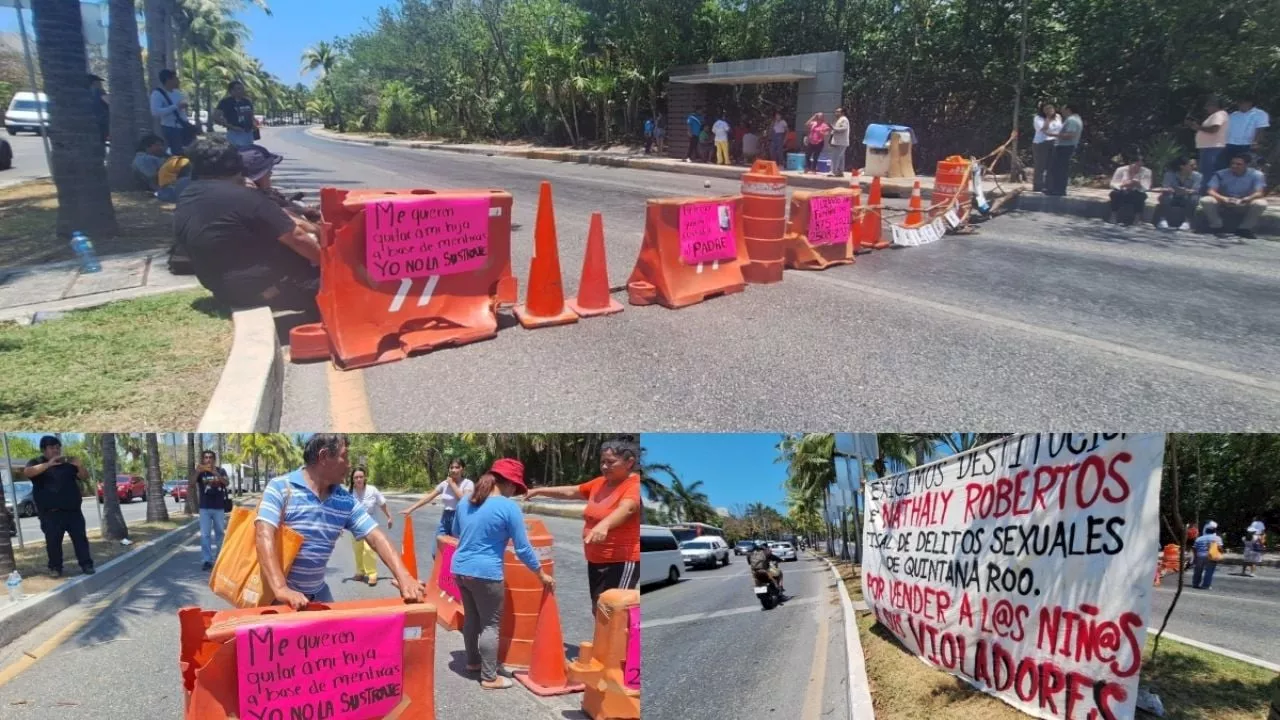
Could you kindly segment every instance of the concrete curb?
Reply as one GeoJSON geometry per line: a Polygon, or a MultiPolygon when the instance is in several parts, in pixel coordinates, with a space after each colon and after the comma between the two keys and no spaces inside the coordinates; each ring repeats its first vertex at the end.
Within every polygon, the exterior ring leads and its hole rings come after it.
{"type": "Polygon", "coordinates": [[[132,551],[118,557],[97,568],[95,575],[82,575],[72,579],[51,591],[34,596],[19,603],[10,605],[0,612],[0,647],[15,641],[59,613],[150,562],[195,532],[199,521],[193,520],[184,525],[137,547],[132,551]]]}
{"type": "Polygon", "coordinates": [[[865,664],[865,655],[863,651],[857,626],[857,617],[848,590],[834,565],[828,558],[812,553],[827,563],[836,581],[843,610],[846,646],[846,653],[849,659],[849,717],[853,720],[874,720],[874,709],[865,664]]]}
{"type": "MultiPolygon", "coordinates": [[[[1202,650],[1215,653],[1226,657],[1274,672],[1280,673],[1280,665],[1230,650],[1177,635],[1166,631],[1161,637],[1202,650]]],[[[1152,636],[1158,632],[1158,628],[1148,627],[1147,630],[1152,636]]]]}
{"type": "Polygon", "coordinates": [[[235,331],[232,348],[220,379],[198,428],[200,433],[236,433],[273,432],[279,429],[283,403],[284,365],[273,315],[269,308],[264,307],[233,313],[235,331]]]}

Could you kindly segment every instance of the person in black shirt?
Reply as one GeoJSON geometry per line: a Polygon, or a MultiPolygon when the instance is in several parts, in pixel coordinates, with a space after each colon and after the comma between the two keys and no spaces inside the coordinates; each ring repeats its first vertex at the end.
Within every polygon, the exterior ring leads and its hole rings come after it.
{"type": "Polygon", "coordinates": [[[244,85],[239,81],[234,81],[228,84],[228,94],[216,106],[213,117],[215,123],[224,126],[227,130],[226,137],[230,143],[238,148],[246,148],[255,142],[254,133],[256,122],[252,101],[246,96],[244,85]]]}
{"type": "Polygon", "coordinates": [[[213,551],[214,544],[221,550],[225,529],[225,517],[229,483],[227,474],[224,469],[218,466],[216,452],[206,451],[201,454],[201,465],[196,468],[192,482],[196,485],[198,502],[203,563],[202,570],[211,570],[216,555],[213,551]]]}
{"type": "Polygon", "coordinates": [[[319,288],[320,243],[265,194],[245,186],[244,165],[239,151],[223,137],[203,137],[187,148],[194,179],[179,199],[174,214],[176,245],[190,257],[197,279],[222,303],[235,310],[268,306],[277,311],[290,310],[316,314],[316,294],[319,288]]]}
{"type": "Polygon", "coordinates": [[[86,533],[86,523],[82,512],[79,480],[87,478],[87,472],[79,459],[63,457],[60,439],[54,436],[44,436],[39,443],[42,456],[28,461],[23,474],[32,481],[33,495],[42,531],[45,537],[49,571],[57,578],[63,573],[63,535],[70,535],[78,563],[85,574],[94,574],[95,570],[86,533]]]}

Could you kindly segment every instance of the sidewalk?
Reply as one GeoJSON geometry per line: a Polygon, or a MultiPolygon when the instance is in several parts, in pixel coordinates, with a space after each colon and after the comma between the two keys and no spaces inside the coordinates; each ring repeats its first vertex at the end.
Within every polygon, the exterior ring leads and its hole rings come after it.
{"type": "Polygon", "coordinates": [[[167,252],[162,249],[100,257],[102,272],[82,275],[77,261],[65,261],[33,266],[0,268],[0,321],[15,321],[21,324],[39,322],[66,311],[95,307],[116,301],[200,287],[195,276],[175,276],[167,270],[167,252]]]}
{"type": "MultiPolygon", "coordinates": [[[[382,147],[400,147],[419,150],[430,150],[600,165],[734,179],[740,179],[747,170],[746,166],[721,166],[705,163],[689,163],[665,157],[647,156],[628,148],[616,148],[605,150],[582,150],[547,148],[526,144],[503,145],[472,143],[452,143],[440,140],[397,140],[356,133],[341,134],[318,127],[307,130],[311,135],[333,141],[382,147]]],[[[1052,197],[1031,191],[1031,184],[1002,182],[998,186],[1008,193],[1021,193],[1012,209],[1094,218],[1106,218],[1109,213],[1109,191],[1105,189],[1073,187],[1067,197],[1052,197]]],[[[809,175],[797,172],[784,172],[790,186],[821,189],[848,187],[855,178],[866,193],[873,179],[869,176],[834,178],[821,174],[809,175]]],[[[910,196],[914,182],[919,179],[923,198],[927,200],[932,196],[934,177],[925,175],[914,178],[881,178],[883,196],[891,198],[905,198],[910,196]]],[[[1260,235],[1280,235],[1280,203],[1273,201],[1256,229],[1260,235]]],[[[1147,203],[1145,217],[1148,222],[1159,198],[1152,193],[1147,203]]],[[[988,178],[982,185],[989,196],[997,191],[997,183],[988,178]]]]}

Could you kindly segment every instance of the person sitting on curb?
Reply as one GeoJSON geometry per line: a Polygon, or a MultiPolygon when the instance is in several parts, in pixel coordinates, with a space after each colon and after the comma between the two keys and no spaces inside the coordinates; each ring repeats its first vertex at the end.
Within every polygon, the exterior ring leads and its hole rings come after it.
{"type": "Polygon", "coordinates": [[[167,158],[167,150],[164,139],[154,134],[147,134],[139,141],[132,166],[139,190],[155,193],[159,190],[159,173],[167,158]]]}
{"type": "Polygon", "coordinates": [[[1116,169],[1111,182],[1110,203],[1110,221],[1114,223],[1122,219],[1125,225],[1130,225],[1142,215],[1147,197],[1147,193],[1152,187],[1152,171],[1144,166],[1142,157],[1138,155],[1131,155],[1127,163],[1116,169]]]}
{"type": "Polygon", "coordinates": [[[264,193],[296,220],[310,233],[318,237],[319,231],[315,224],[321,221],[321,214],[318,209],[300,202],[303,193],[296,193],[292,196],[286,197],[273,183],[274,168],[284,161],[285,157],[271,152],[261,145],[253,145],[239,149],[245,168],[246,186],[264,193]]]}
{"type": "Polygon", "coordinates": [[[1169,229],[1170,225],[1168,219],[1175,208],[1182,219],[1178,230],[1191,230],[1189,221],[1198,203],[1200,191],[1203,181],[1201,173],[1196,170],[1196,161],[1182,156],[1175,160],[1164,173],[1156,212],[1157,226],[1161,229],[1169,229]]]}
{"type": "Polygon", "coordinates": [[[1247,153],[1238,153],[1231,157],[1228,167],[1215,173],[1209,181],[1207,195],[1200,200],[1200,206],[1204,212],[1211,232],[1217,235],[1225,234],[1221,212],[1225,210],[1242,214],[1235,235],[1247,239],[1255,239],[1253,229],[1267,208],[1267,203],[1264,197],[1266,188],[1264,175],[1259,169],[1249,167],[1250,157],[1247,153]]]}
{"type": "Polygon", "coordinates": [[[189,256],[198,280],[219,302],[235,310],[266,306],[275,311],[302,311],[316,316],[316,296],[319,286],[320,247],[315,237],[264,193],[245,187],[245,169],[241,153],[223,137],[212,136],[199,139],[188,149],[194,177],[174,211],[176,242],[189,256]]]}

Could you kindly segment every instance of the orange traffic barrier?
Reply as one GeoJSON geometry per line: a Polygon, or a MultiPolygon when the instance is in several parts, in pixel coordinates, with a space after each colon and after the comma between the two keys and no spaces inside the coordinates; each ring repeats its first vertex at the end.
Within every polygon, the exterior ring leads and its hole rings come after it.
{"type": "Polygon", "coordinates": [[[593,641],[580,643],[578,658],[569,665],[569,679],[584,683],[586,687],[582,705],[582,710],[594,720],[635,720],[640,718],[640,658],[638,616],[641,603],[638,590],[609,590],[602,594],[597,604],[596,621],[593,641]]]}
{"type": "Polygon", "coordinates": [[[412,517],[404,516],[404,523],[405,525],[402,537],[402,543],[401,558],[410,574],[415,580],[419,579],[417,559],[416,558],[416,550],[414,538],[412,517]]]}
{"type": "Polygon", "coordinates": [[[497,190],[406,191],[384,190],[349,191],[326,187],[320,192],[324,221],[321,240],[321,279],[317,302],[322,322],[301,326],[291,332],[291,360],[304,361],[331,358],[340,369],[359,368],[398,360],[417,353],[489,339],[497,333],[496,306],[514,301],[516,284],[510,268],[511,195],[497,190]]]}
{"type": "Polygon", "coordinates": [[[535,227],[535,251],[531,264],[526,303],[515,307],[515,313],[521,325],[526,328],[537,328],[578,322],[578,316],[570,309],[566,308],[558,252],[558,238],[556,230],[551,184],[544,180],[541,184],[535,227]]]}
{"type": "Polygon", "coordinates": [[[1179,545],[1170,543],[1165,546],[1164,545],[1161,564],[1164,570],[1168,572],[1175,572],[1180,569],[1179,556],[1179,545]]]}
{"type": "MultiPolygon", "coordinates": [[[[528,670],[533,660],[533,647],[542,606],[543,585],[537,575],[528,569],[509,546],[504,553],[504,581],[505,589],[503,615],[500,622],[498,660],[501,665],[511,670],[528,670]]],[[[541,520],[526,517],[525,523],[530,543],[539,554],[542,571],[554,577],[554,562],[551,551],[555,540],[541,520]]]]}
{"type": "Polygon", "coordinates": [[[557,600],[554,593],[544,591],[536,627],[536,632],[532,648],[533,658],[529,671],[516,671],[513,676],[531,691],[540,696],[550,696],[581,692],[586,688],[584,684],[570,682],[567,675],[562,632],[557,600]]]}
{"type": "Polygon", "coordinates": [[[647,202],[645,230],[640,251],[628,284],[629,302],[634,305],[649,305],[655,302],[672,309],[681,308],[723,295],[741,292],[746,284],[742,269],[746,257],[741,218],[742,196],[714,198],[668,198],[652,199],[647,202]]]}
{"type": "Polygon", "coordinates": [[[881,180],[878,175],[872,178],[867,208],[860,224],[862,248],[870,249],[884,249],[890,247],[891,243],[883,235],[883,202],[881,180]]]}
{"type": "Polygon", "coordinates": [[[425,600],[437,606],[437,621],[439,626],[450,631],[461,631],[464,619],[464,612],[459,591],[450,569],[452,559],[458,543],[456,538],[445,535],[436,536],[436,552],[430,576],[425,584],[425,600]]]}
{"type": "Polygon", "coordinates": [[[748,262],[742,269],[747,283],[760,284],[779,282],[783,278],[784,240],[786,229],[786,197],[787,181],[773,161],[757,160],[742,178],[742,222],[748,262]]]}
{"type": "Polygon", "coordinates": [[[970,162],[961,156],[951,156],[937,163],[934,187],[931,196],[931,206],[945,208],[954,202],[956,215],[962,223],[968,220],[972,202],[972,167],[970,162]]]}
{"type": "Polygon", "coordinates": [[[397,599],[374,599],[362,601],[312,605],[298,613],[285,605],[224,611],[187,607],[179,610],[180,636],[180,673],[182,678],[185,720],[226,720],[251,717],[243,711],[248,706],[264,711],[261,717],[324,717],[337,715],[336,695],[344,691],[353,696],[366,690],[365,702],[386,707],[381,717],[398,720],[434,720],[435,640],[436,608],[429,603],[408,605],[397,599]],[[330,632],[335,643],[305,655],[301,651],[290,653],[272,640],[280,635],[318,630],[328,632],[342,629],[346,624],[351,648],[342,647],[344,632],[330,632]],[[347,683],[342,687],[330,685],[329,680],[338,674],[396,667],[386,653],[370,657],[370,650],[400,650],[399,672],[385,673],[371,684],[347,683]],[[258,653],[257,663],[271,666],[273,671],[253,684],[241,682],[241,676],[250,674],[254,660],[241,652],[241,643],[268,642],[272,647],[258,653]],[[379,637],[380,646],[354,630],[397,620],[396,616],[404,617],[402,638],[379,637]],[[281,678],[304,695],[283,700],[263,693],[263,687],[270,689],[281,678]],[[279,714],[267,714],[274,707],[282,707],[279,714]],[[354,659],[348,659],[343,650],[349,650],[354,659]],[[241,630],[253,631],[241,638],[241,630]],[[326,666],[324,673],[313,669],[326,666]]]}
{"type": "Polygon", "coordinates": [[[916,227],[924,224],[925,218],[923,211],[921,188],[920,182],[917,178],[914,182],[908,206],[908,211],[905,222],[905,227],[916,227]]]}
{"type": "Polygon", "coordinates": [[[567,301],[568,307],[577,315],[585,318],[622,312],[624,307],[611,297],[607,265],[602,214],[596,211],[591,216],[583,267],[577,296],[567,301]]]}
{"type": "Polygon", "coordinates": [[[786,237],[786,263],[788,268],[806,270],[824,270],[833,266],[853,263],[854,199],[859,193],[852,189],[839,188],[817,192],[796,190],[791,196],[790,223],[786,237]]]}

